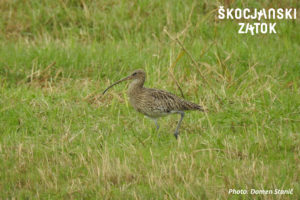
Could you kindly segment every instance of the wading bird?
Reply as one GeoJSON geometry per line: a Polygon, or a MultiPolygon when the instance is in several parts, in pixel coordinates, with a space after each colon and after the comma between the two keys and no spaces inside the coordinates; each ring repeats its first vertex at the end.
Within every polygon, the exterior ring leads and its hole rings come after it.
{"type": "Polygon", "coordinates": [[[148,88],[144,88],[144,84],[146,77],[146,73],[142,70],[136,70],[130,75],[114,83],[104,90],[103,95],[104,95],[106,91],[115,85],[127,80],[131,80],[132,81],[129,86],[128,90],[129,102],[133,106],[135,110],[141,113],[154,120],[157,130],[160,128],[157,122],[157,118],[171,114],[180,114],[181,116],[176,128],[174,135],[176,139],[178,138],[180,125],[184,117],[184,111],[195,110],[204,111],[202,107],[194,103],[185,100],[175,95],[165,91],[156,89],[148,88]]]}

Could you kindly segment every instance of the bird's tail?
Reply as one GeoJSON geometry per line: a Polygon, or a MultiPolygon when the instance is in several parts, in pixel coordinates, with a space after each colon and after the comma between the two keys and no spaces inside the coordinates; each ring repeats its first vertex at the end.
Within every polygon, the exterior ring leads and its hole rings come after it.
{"type": "Polygon", "coordinates": [[[186,102],[185,107],[185,109],[188,110],[198,110],[204,112],[205,112],[204,108],[201,106],[197,104],[190,102],[186,101],[185,104],[186,102]]]}

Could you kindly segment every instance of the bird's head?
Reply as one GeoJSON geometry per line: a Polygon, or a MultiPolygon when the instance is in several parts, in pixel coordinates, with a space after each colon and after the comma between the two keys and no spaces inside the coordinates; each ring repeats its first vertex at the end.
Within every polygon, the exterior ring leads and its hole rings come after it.
{"type": "Polygon", "coordinates": [[[139,79],[145,79],[146,74],[145,73],[142,69],[137,69],[139,70],[135,70],[132,74],[125,78],[128,78],[128,80],[139,79]]]}
{"type": "Polygon", "coordinates": [[[136,81],[140,80],[144,82],[144,81],[146,77],[146,72],[145,74],[144,70],[140,69],[136,70],[133,73],[126,77],[114,83],[104,90],[103,94],[105,94],[107,90],[116,85],[124,81],[131,80],[138,80],[136,81]]]}

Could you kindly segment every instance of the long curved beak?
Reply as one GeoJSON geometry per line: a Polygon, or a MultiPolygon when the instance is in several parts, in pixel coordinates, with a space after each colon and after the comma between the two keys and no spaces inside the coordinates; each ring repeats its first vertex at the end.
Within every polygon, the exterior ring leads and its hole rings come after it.
{"type": "Polygon", "coordinates": [[[104,95],[106,92],[108,90],[112,87],[122,82],[130,79],[131,77],[132,76],[128,76],[114,83],[104,90],[102,94],[104,95]]]}

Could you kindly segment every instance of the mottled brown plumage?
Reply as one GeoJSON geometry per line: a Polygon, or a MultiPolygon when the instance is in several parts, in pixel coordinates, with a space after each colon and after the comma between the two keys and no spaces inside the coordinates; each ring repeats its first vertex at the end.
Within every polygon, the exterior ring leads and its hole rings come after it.
{"type": "Polygon", "coordinates": [[[134,108],[134,109],[143,114],[153,119],[158,129],[159,127],[157,123],[157,118],[171,114],[180,114],[181,118],[177,126],[176,130],[174,134],[177,139],[179,132],[180,124],[183,119],[184,115],[184,111],[191,110],[196,110],[203,111],[202,107],[194,103],[185,100],[171,93],[161,90],[149,88],[144,88],[144,84],[146,77],[146,73],[142,70],[135,70],[131,75],[116,82],[107,88],[103,93],[104,94],[108,89],[117,84],[124,81],[128,80],[132,80],[129,86],[128,90],[128,94],[130,103],[134,108]]]}

